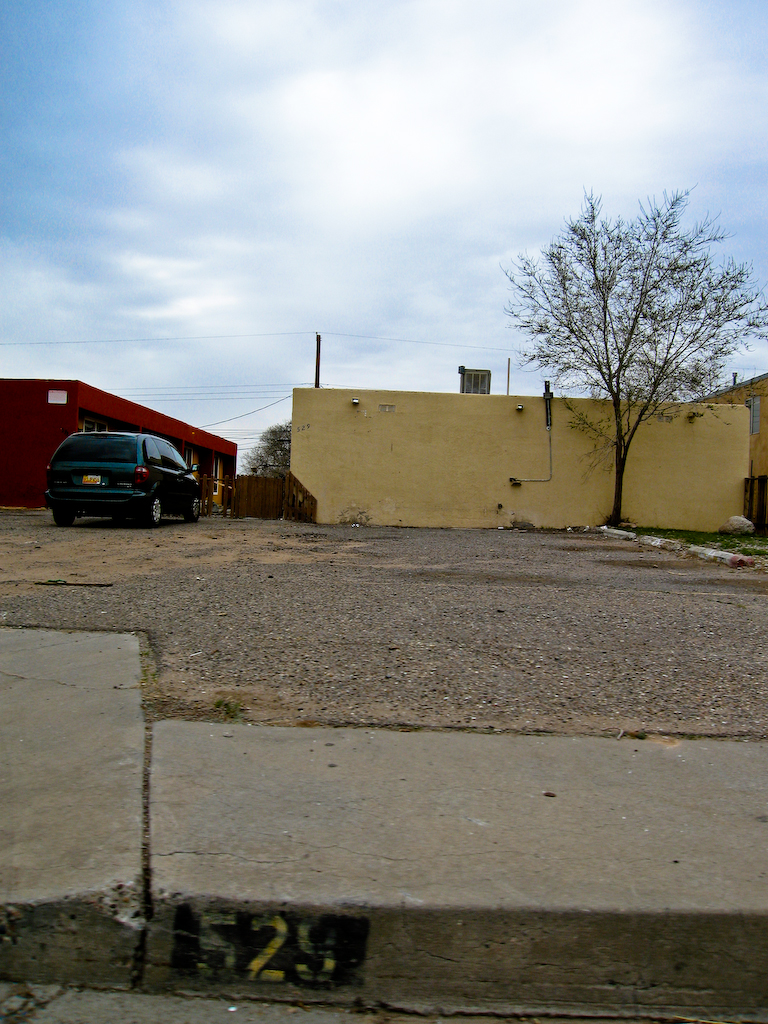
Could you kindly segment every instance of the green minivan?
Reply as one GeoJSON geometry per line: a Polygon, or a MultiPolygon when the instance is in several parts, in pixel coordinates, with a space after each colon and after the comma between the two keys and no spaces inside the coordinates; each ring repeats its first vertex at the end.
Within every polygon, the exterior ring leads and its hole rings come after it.
{"type": "Polygon", "coordinates": [[[47,469],[46,505],[51,509],[57,526],[71,526],[75,518],[84,516],[109,517],[118,520],[137,519],[150,527],[157,526],[164,514],[182,515],[187,522],[196,522],[200,513],[200,486],[194,474],[198,466],[189,467],[174,446],[164,438],[145,433],[85,432],[70,435],[55,452],[47,469]]]}

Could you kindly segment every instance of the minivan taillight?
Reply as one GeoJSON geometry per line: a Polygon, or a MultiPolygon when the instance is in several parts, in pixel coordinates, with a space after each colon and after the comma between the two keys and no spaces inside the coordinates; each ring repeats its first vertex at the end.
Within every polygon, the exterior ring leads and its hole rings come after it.
{"type": "Polygon", "coordinates": [[[149,480],[150,474],[149,469],[145,466],[138,465],[135,469],[134,474],[134,485],[138,487],[145,483],[149,480]]]}

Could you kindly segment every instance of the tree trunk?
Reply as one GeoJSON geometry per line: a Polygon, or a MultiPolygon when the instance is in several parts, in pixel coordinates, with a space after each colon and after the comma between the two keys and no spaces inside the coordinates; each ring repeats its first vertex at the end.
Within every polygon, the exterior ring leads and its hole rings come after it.
{"type": "Polygon", "coordinates": [[[612,511],[608,520],[608,525],[613,527],[618,526],[622,518],[622,504],[623,480],[626,463],[626,451],[620,457],[617,451],[615,469],[615,475],[614,498],[612,511]]]}

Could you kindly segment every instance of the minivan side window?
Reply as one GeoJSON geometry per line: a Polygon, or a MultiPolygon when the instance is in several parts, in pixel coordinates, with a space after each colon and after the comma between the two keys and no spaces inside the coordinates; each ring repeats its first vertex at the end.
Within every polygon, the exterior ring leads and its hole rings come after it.
{"type": "Polygon", "coordinates": [[[186,463],[169,442],[158,438],[156,442],[162,454],[164,467],[177,470],[187,470],[186,463]]]}
{"type": "Polygon", "coordinates": [[[144,441],[144,451],[146,459],[153,464],[160,465],[162,461],[161,454],[155,439],[151,437],[147,437],[144,441]]]}

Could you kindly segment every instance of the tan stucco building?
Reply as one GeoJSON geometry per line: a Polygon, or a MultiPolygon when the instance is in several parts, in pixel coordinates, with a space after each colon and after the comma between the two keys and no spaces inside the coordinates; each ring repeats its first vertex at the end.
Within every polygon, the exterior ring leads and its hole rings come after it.
{"type": "MultiPolygon", "coordinates": [[[[551,400],[551,429],[547,430],[545,401],[543,397],[322,389],[295,389],[293,396],[291,470],[317,499],[317,522],[355,522],[383,525],[447,527],[508,527],[518,523],[553,528],[602,524],[612,508],[613,466],[594,467],[590,438],[571,426],[573,415],[562,398],[551,400]]],[[[715,531],[729,516],[743,512],[744,479],[749,473],[749,410],[743,406],[690,406],[642,424],[630,451],[624,486],[624,516],[644,526],[715,531]]],[[[607,403],[578,399],[569,404],[593,415],[611,415],[607,403]]]]}
{"type": "Polygon", "coordinates": [[[742,404],[747,408],[749,417],[749,467],[746,476],[748,478],[745,490],[744,513],[758,526],[765,527],[768,511],[768,373],[740,382],[736,382],[730,387],[719,392],[711,397],[711,401],[719,403],[735,403],[742,404]]]}
{"type": "Polygon", "coordinates": [[[749,411],[749,445],[750,471],[747,475],[756,477],[768,474],[768,374],[764,374],[736,384],[710,397],[712,402],[744,405],[749,411]]]}

